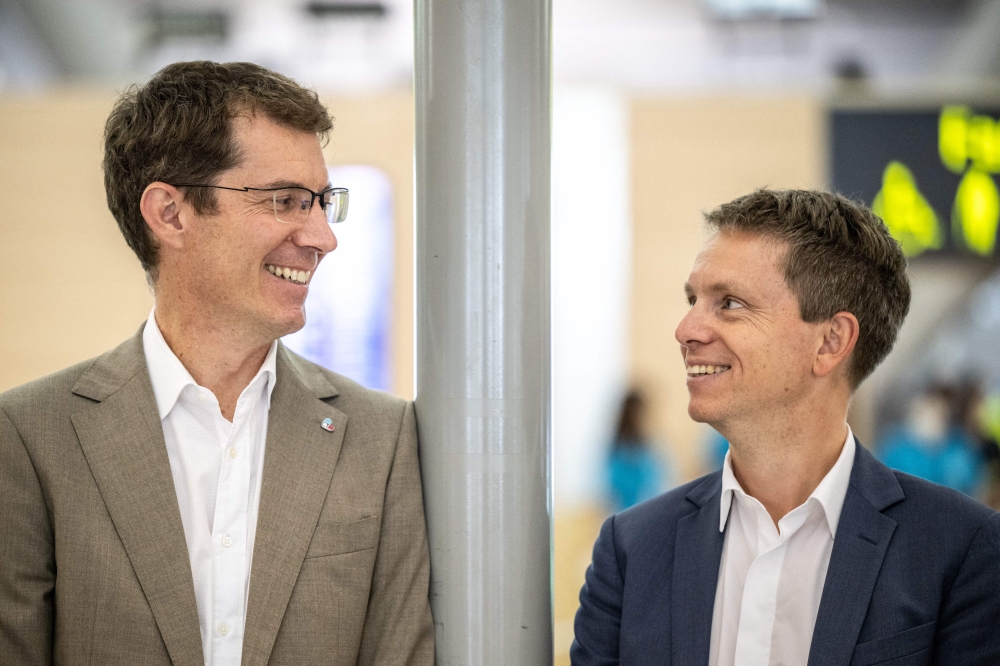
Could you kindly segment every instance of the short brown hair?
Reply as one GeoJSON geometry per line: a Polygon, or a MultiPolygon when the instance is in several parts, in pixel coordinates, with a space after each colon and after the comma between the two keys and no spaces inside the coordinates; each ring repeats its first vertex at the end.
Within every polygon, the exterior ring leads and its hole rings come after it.
{"type": "MultiPolygon", "coordinates": [[[[120,96],[112,110],[105,125],[103,170],[108,204],[129,246],[136,254],[151,280],[155,280],[158,257],[158,247],[140,212],[140,199],[145,188],[152,182],[209,184],[221,173],[237,165],[241,158],[233,136],[232,121],[235,117],[261,115],[285,127],[317,134],[325,142],[332,128],[330,116],[316,94],[284,76],[252,63],[220,63],[197,61],[171,64],[158,72],[145,85],[133,85],[120,96]]],[[[199,213],[214,213],[216,202],[213,191],[207,188],[191,188],[183,194],[199,213]]]]}
{"type": "Polygon", "coordinates": [[[837,194],[803,190],[775,191],[762,189],[723,205],[705,216],[710,229],[760,235],[787,243],[788,249],[781,266],[786,283],[798,300],[802,320],[812,323],[828,320],[841,311],[851,312],[859,321],[859,338],[850,361],[848,376],[852,389],[857,387],[889,353],[909,308],[911,293],[906,271],[906,260],[899,244],[890,234],[883,221],[864,206],[837,194]]]}

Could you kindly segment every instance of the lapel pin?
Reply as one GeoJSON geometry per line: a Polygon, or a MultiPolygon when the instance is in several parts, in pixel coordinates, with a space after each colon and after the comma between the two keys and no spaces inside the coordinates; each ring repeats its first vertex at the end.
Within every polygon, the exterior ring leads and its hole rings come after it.
{"type": "Polygon", "coordinates": [[[321,427],[325,430],[329,432],[333,432],[335,430],[335,426],[331,418],[325,418],[321,423],[321,427]]]}

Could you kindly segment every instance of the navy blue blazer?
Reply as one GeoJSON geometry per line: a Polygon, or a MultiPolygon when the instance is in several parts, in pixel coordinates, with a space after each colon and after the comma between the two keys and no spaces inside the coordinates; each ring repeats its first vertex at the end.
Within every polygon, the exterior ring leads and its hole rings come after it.
{"type": "MultiPolygon", "coordinates": [[[[1000,515],[957,492],[887,468],[859,444],[834,543],[810,649],[808,666],[920,666],[925,665],[1000,666],[1000,515]]],[[[580,596],[570,660],[574,666],[703,666],[708,664],[715,595],[724,537],[720,530],[721,470],[609,518],[602,527],[580,596]]]]}

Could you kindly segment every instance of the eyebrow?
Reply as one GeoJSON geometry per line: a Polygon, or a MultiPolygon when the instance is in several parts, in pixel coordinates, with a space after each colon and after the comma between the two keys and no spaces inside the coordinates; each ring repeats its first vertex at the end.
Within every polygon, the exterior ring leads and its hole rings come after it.
{"type": "MultiPolygon", "coordinates": [[[[290,188],[292,187],[306,189],[312,191],[309,187],[297,181],[285,180],[280,180],[276,181],[273,181],[261,187],[260,189],[280,188],[290,188]]],[[[328,182],[320,191],[332,188],[332,183],[328,182]]]]}
{"type": "MultiPolygon", "coordinates": [[[[706,291],[709,293],[734,293],[740,291],[739,287],[731,283],[723,282],[715,282],[707,286],[706,291]]],[[[690,296],[694,295],[694,290],[688,282],[685,282],[684,289],[686,295],[690,296]]]]}

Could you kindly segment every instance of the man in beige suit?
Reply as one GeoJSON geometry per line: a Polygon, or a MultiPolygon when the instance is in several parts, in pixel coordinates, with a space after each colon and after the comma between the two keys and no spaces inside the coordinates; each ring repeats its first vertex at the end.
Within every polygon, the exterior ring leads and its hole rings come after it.
{"type": "Polygon", "coordinates": [[[412,406],[311,364],[284,348],[277,339],[302,327],[308,282],[319,261],[337,246],[331,225],[346,215],[347,191],[330,187],[321,148],[332,122],[315,95],[286,78],[252,64],[173,64],[120,98],[106,124],[104,170],[109,207],[154,287],[155,309],[137,335],[103,356],[0,395],[0,664],[209,665],[432,664],[433,631],[428,600],[429,566],[412,406]]]}

